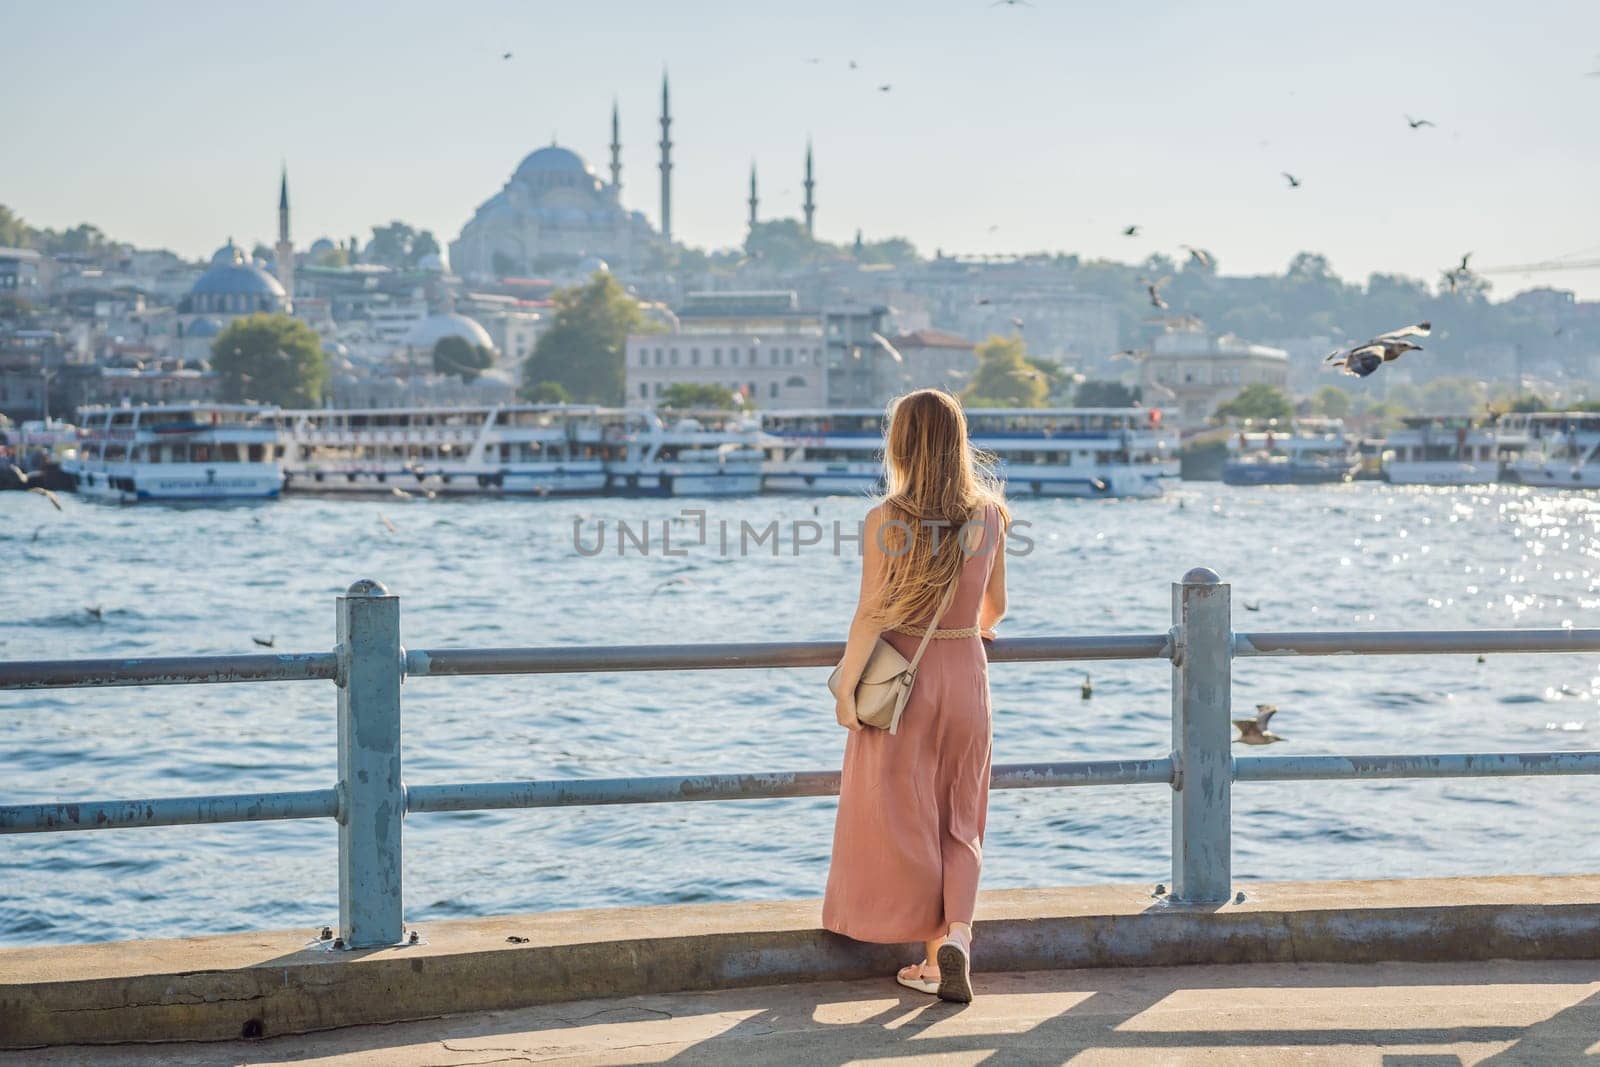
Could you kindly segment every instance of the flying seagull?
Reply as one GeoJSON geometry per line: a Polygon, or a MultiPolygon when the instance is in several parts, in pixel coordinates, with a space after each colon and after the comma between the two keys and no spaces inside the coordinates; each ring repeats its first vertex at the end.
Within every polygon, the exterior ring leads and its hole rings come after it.
{"type": "Polygon", "coordinates": [[[1281,172],[1286,179],[1290,188],[1299,188],[1302,182],[1295,176],[1288,172],[1281,172]]]}
{"type": "Polygon", "coordinates": [[[891,84],[886,83],[878,86],[878,92],[888,93],[892,88],[891,84]]]}
{"type": "Polygon", "coordinates": [[[1470,274],[1469,261],[1473,253],[1469,252],[1462,255],[1458,270],[1463,274],[1470,274]]]}
{"type": "Polygon", "coordinates": [[[974,303],[978,306],[989,306],[992,302],[991,298],[985,297],[978,297],[974,303]]]}
{"type": "Polygon", "coordinates": [[[848,68],[854,70],[859,69],[858,62],[852,59],[848,61],[848,68]]]}
{"type": "Polygon", "coordinates": [[[270,648],[274,647],[275,643],[275,635],[271,635],[264,639],[256,636],[252,636],[253,643],[261,647],[270,648]]]}
{"type": "Polygon", "coordinates": [[[1213,260],[1209,253],[1202,249],[1186,245],[1179,245],[1183,250],[1187,251],[1192,261],[1196,262],[1200,267],[1208,269],[1213,265],[1213,260]]]}
{"type": "Polygon", "coordinates": [[[813,57],[805,59],[805,62],[809,64],[819,64],[823,61],[821,57],[813,57]]]}
{"type": "Polygon", "coordinates": [[[52,506],[59,512],[63,510],[58,498],[55,493],[41,486],[30,486],[28,490],[30,493],[39,494],[49,501],[52,506]]]}
{"type": "Polygon", "coordinates": [[[1019,331],[1024,328],[1024,320],[1020,317],[1012,317],[1010,320],[1011,325],[1019,331]]]}
{"type": "Polygon", "coordinates": [[[904,361],[902,356],[888,340],[882,335],[874,331],[871,334],[872,340],[888,355],[897,363],[903,363],[904,361]]]}
{"type": "Polygon", "coordinates": [[[1415,118],[1406,114],[1405,118],[1410,128],[1414,130],[1424,126],[1429,127],[1434,127],[1435,123],[1424,118],[1415,118]]]}
{"type": "Polygon", "coordinates": [[[1254,719],[1234,719],[1233,724],[1240,730],[1240,736],[1233,742],[1249,745],[1266,745],[1286,740],[1267,729],[1269,721],[1279,711],[1275,704],[1256,704],[1257,713],[1254,719]]]}
{"type": "Polygon", "coordinates": [[[1147,283],[1146,287],[1148,296],[1152,306],[1162,310],[1168,309],[1169,305],[1160,295],[1160,287],[1170,280],[1170,277],[1164,277],[1156,281],[1147,283]]]}
{"type": "Polygon", "coordinates": [[[513,57],[513,53],[509,51],[502,53],[502,60],[509,60],[513,57]]]}
{"type": "Polygon", "coordinates": [[[1124,227],[1122,232],[1124,236],[1137,236],[1140,227],[1136,224],[1124,227]]]}
{"type": "Polygon", "coordinates": [[[1132,349],[1125,349],[1112,354],[1110,360],[1122,360],[1137,361],[1143,358],[1139,351],[1132,349]]]}
{"type": "Polygon", "coordinates": [[[1424,321],[1419,323],[1382,334],[1366,342],[1348,349],[1333,352],[1325,360],[1326,364],[1341,365],[1345,373],[1361,377],[1369,376],[1386,362],[1394,361],[1407,351],[1421,350],[1422,346],[1409,341],[1408,337],[1428,337],[1431,331],[1431,322],[1424,321]]]}
{"type": "Polygon", "coordinates": [[[989,6],[1006,6],[1010,7],[1021,6],[1034,6],[1027,0],[996,0],[989,6]]]}

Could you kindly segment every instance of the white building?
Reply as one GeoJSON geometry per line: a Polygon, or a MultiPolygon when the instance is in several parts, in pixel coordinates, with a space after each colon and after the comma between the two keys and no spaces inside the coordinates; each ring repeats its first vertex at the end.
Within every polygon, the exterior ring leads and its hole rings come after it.
{"type": "Polygon", "coordinates": [[[1247,384],[1266,384],[1284,390],[1288,377],[1288,354],[1283,349],[1248,343],[1230,334],[1215,337],[1199,332],[1169,332],[1158,336],[1143,361],[1144,402],[1157,407],[1177,406],[1180,430],[1197,429],[1206,425],[1217,406],[1237,396],[1247,384]]]}

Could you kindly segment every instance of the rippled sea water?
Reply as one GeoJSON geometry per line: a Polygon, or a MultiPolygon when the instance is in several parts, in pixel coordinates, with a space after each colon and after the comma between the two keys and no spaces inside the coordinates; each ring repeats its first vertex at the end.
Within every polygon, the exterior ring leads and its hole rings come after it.
{"type": "MultiPolygon", "coordinates": [[[[270,635],[281,652],[332,648],[335,597],[358,577],[378,577],[402,598],[402,639],[409,648],[841,638],[856,594],[858,560],[820,548],[724,557],[713,546],[663,559],[659,528],[694,502],[605,500],[333,501],[300,498],[233,508],[115,507],[65,498],[63,515],[33,494],[0,494],[0,659],[242,653],[270,635]],[[655,530],[651,556],[615,555],[615,521],[655,530]],[[573,549],[575,517],[589,545],[600,519],[612,524],[610,551],[588,559],[573,549]]],[[[1035,548],[1009,562],[1011,611],[1001,635],[1166,631],[1172,582],[1193,565],[1210,565],[1232,584],[1238,630],[1596,625],[1600,591],[1600,498],[1517,488],[1431,490],[1373,485],[1249,489],[1186,483],[1158,501],[1018,502],[1035,548]]],[[[819,670],[409,680],[404,691],[405,778],[416,783],[837,767],[843,743],[819,670]]],[[[819,896],[825,877],[835,801],[830,798],[411,816],[405,827],[407,920],[572,907],[819,896]]],[[[334,687],[325,682],[0,693],[0,803],[320,788],[335,780],[334,687]]],[[[0,944],[21,944],[317,926],[336,919],[335,825],[310,821],[0,837],[0,944]]],[[[1573,778],[1242,784],[1235,789],[1235,878],[1249,880],[1600,871],[1593,821],[1600,781],[1573,778]]],[[[1600,663],[1594,655],[1237,660],[1234,707],[1278,703],[1278,754],[1600,748],[1600,663]]],[[[996,792],[986,846],[985,888],[1169,879],[1169,790],[1164,786],[996,792]]],[[[1162,755],[1170,748],[1168,665],[1146,661],[1091,665],[1094,698],[1081,700],[1082,667],[998,664],[993,671],[996,762],[1162,755]]],[[[853,529],[862,501],[767,498],[699,504],[733,525],[816,520],[853,529]]]]}

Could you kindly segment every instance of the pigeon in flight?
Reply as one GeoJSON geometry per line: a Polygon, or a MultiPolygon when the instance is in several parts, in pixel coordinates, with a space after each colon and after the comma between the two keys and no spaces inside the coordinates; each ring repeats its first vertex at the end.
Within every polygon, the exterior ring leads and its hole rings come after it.
{"type": "Polygon", "coordinates": [[[1249,745],[1266,745],[1287,740],[1267,729],[1270,719],[1279,711],[1275,704],[1256,704],[1257,713],[1254,719],[1234,719],[1233,724],[1240,730],[1240,736],[1233,742],[1249,745]]]}
{"type": "Polygon", "coordinates": [[[1405,117],[1409,127],[1414,130],[1423,127],[1434,127],[1435,123],[1424,118],[1414,118],[1407,114],[1405,117]]]}
{"type": "Polygon", "coordinates": [[[1326,358],[1325,363],[1332,365],[1341,365],[1345,373],[1360,377],[1369,376],[1386,362],[1394,361],[1407,351],[1421,351],[1421,346],[1407,339],[1411,337],[1428,337],[1431,331],[1431,322],[1426,321],[1382,334],[1364,343],[1345,350],[1335,351],[1326,358]]]}
{"type": "Polygon", "coordinates": [[[1296,188],[1300,187],[1301,183],[1300,179],[1288,172],[1281,172],[1287,181],[1290,188],[1296,188]]]}

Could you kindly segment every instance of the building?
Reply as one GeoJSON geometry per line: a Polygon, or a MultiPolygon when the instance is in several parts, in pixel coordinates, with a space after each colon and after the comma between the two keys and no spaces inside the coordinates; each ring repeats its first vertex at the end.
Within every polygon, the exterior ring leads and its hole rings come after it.
{"type": "Polygon", "coordinates": [[[978,365],[974,341],[958,335],[933,329],[920,329],[888,338],[891,347],[901,355],[901,362],[892,368],[886,366],[880,382],[882,389],[874,402],[885,404],[895,396],[918,389],[933,388],[959,392],[968,384],[978,365]]]}
{"type": "Polygon", "coordinates": [[[39,252],[29,249],[0,247],[0,294],[15,294],[31,301],[38,301],[41,288],[41,267],[43,258],[39,252]]]}
{"type": "Polygon", "coordinates": [[[818,314],[800,311],[796,293],[789,291],[689,293],[675,314],[675,326],[665,331],[631,335],[625,351],[625,394],[628,404],[655,406],[673,384],[719,385],[745,397],[749,403],[762,410],[813,409],[823,406],[826,394],[823,323],[818,314]]]}
{"type": "Polygon", "coordinates": [[[822,318],[825,341],[825,373],[824,406],[833,408],[877,407],[898,393],[899,362],[882,335],[888,313],[887,305],[844,304],[824,310],[822,318]]]}
{"type": "Polygon", "coordinates": [[[185,359],[208,359],[214,337],[234,318],[259,313],[288,313],[291,307],[287,292],[277,278],[249,261],[245,254],[231,239],[211,257],[209,266],[178,304],[177,337],[179,355],[185,359]]]}
{"type": "Polygon", "coordinates": [[[1246,342],[1232,335],[1213,337],[1202,332],[1172,331],[1158,336],[1143,359],[1142,382],[1145,402],[1158,407],[1176,406],[1180,431],[1204,428],[1217,406],[1237,396],[1246,385],[1265,384],[1284,390],[1288,377],[1288,353],[1283,349],[1246,342]]]}

